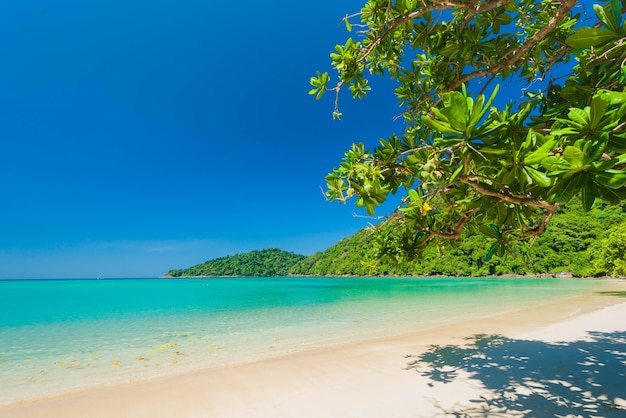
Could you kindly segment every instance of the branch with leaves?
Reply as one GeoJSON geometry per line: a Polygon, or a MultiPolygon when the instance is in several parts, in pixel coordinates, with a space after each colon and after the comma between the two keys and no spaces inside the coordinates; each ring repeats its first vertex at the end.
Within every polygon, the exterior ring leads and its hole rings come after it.
{"type": "Polygon", "coordinates": [[[369,0],[359,13],[344,18],[349,32],[354,18],[363,31],[335,48],[330,61],[338,75],[335,83],[326,71],[311,78],[311,94],[320,100],[328,90],[336,92],[333,116],[340,119],[339,94],[347,87],[355,99],[367,97],[369,77],[386,76],[398,83],[394,91],[398,99],[403,122],[400,134],[394,134],[369,150],[363,144],[353,145],[339,166],[327,176],[327,199],[344,202],[353,199],[371,215],[392,194],[405,193],[388,226],[395,223],[403,238],[382,240],[389,247],[380,252],[413,258],[431,241],[456,240],[466,231],[483,234],[491,242],[489,255],[504,253],[513,241],[532,239],[543,232],[557,210],[575,196],[580,196],[584,208],[589,211],[598,199],[619,204],[626,198],[626,47],[625,0],[611,0],[593,7],[594,19],[581,19],[582,4],[575,0],[498,0],[476,1],[432,0],[369,0]],[[505,82],[526,98],[516,107],[511,103],[499,107],[494,104],[501,94],[497,85],[488,91],[492,81],[505,82]]]}

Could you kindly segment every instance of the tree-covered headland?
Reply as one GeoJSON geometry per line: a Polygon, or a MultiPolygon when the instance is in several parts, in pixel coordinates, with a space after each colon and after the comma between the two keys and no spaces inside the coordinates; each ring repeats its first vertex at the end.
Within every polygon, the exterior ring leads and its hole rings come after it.
{"type": "MultiPolygon", "coordinates": [[[[429,258],[430,251],[460,251],[474,235],[489,243],[466,250],[480,253],[484,264],[475,268],[479,271],[495,257],[502,258],[507,253],[520,254],[520,244],[529,242],[544,252],[541,263],[549,263],[550,244],[538,237],[547,234],[566,204],[577,198],[584,214],[606,204],[619,204],[626,196],[626,1],[618,0],[596,3],[572,0],[369,0],[360,11],[343,19],[350,37],[330,55],[335,74],[320,72],[311,78],[312,94],[318,99],[331,92],[334,118],[342,118],[341,105],[345,91],[354,98],[365,98],[370,88],[368,79],[379,76],[392,80],[399,107],[398,130],[370,148],[362,144],[353,144],[338,167],[327,176],[327,198],[344,203],[351,200],[371,214],[392,195],[399,195],[400,204],[389,220],[377,227],[377,255],[401,264],[408,260],[429,258]],[[524,98],[511,103],[509,96],[524,98]],[[498,86],[507,85],[507,94],[498,86]]],[[[596,249],[609,257],[624,250],[624,227],[610,233],[611,245],[596,249]]],[[[576,244],[559,235],[558,224],[553,233],[567,245],[598,246],[589,237],[576,244]]],[[[607,257],[606,269],[626,269],[622,264],[612,265],[607,257]]]]}
{"type": "Polygon", "coordinates": [[[166,276],[171,277],[210,277],[233,276],[263,277],[278,276],[286,276],[294,265],[305,258],[305,256],[273,248],[260,250],[242,254],[217,258],[188,268],[169,271],[166,276]]]}

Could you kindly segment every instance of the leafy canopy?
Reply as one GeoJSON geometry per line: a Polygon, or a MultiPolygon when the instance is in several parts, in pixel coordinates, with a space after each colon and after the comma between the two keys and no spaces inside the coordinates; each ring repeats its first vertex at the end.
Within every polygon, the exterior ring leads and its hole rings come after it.
{"type": "Polygon", "coordinates": [[[399,260],[415,257],[429,243],[458,239],[465,230],[483,235],[491,242],[486,258],[504,254],[518,240],[532,240],[542,233],[557,209],[575,196],[580,196],[585,210],[590,210],[598,198],[615,203],[626,198],[626,0],[613,0],[591,7],[575,0],[369,0],[360,12],[344,19],[348,31],[355,34],[342,45],[337,45],[330,59],[339,79],[334,82],[326,71],[311,78],[311,93],[319,99],[330,90],[336,94],[333,116],[340,119],[338,94],[347,87],[353,98],[364,98],[369,90],[368,77],[381,74],[396,82],[395,92],[403,121],[402,132],[383,139],[372,150],[356,143],[346,152],[342,163],[326,177],[328,199],[344,202],[354,198],[358,207],[363,207],[371,214],[392,194],[401,193],[401,204],[394,213],[394,233],[380,240],[379,255],[399,260]],[[526,92],[523,104],[495,106],[501,94],[499,82],[526,92]]]}

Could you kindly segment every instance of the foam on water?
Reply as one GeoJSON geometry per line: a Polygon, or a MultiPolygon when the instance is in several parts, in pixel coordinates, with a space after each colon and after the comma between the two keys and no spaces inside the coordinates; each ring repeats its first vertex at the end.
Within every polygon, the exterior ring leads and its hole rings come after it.
{"type": "Polygon", "coordinates": [[[0,405],[84,388],[138,380],[221,364],[244,362],[311,348],[370,338],[414,332],[442,323],[485,316],[587,291],[593,284],[593,280],[448,279],[253,278],[255,279],[125,280],[0,281],[0,405]]]}

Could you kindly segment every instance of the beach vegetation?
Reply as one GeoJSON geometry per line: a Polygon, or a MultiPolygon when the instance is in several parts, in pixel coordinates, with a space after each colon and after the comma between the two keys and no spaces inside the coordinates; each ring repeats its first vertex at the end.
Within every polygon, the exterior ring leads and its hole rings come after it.
{"type": "Polygon", "coordinates": [[[595,256],[593,260],[593,270],[598,273],[616,276],[626,277],[626,222],[622,222],[609,229],[607,238],[595,244],[594,243],[595,256]]]}
{"type": "MultiPolygon", "coordinates": [[[[334,118],[341,119],[342,92],[356,99],[366,98],[371,88],[369,80],[380,75],[390,82],[398,102],[398,130],[371,147],[357,142],[348,149],[339,165],[326,177],[328,200],[343,202],[353,201],[372,215],[391,199],[396,207],[387,221],[377,225],[375,241],[377,257],[420,273],[478,274],[579,268],[580,257],[591,247],[599,224],[591,218],[588,224],[573,224],[567,217],[583,216],[606,204],[620,204],[626,196],[626,1],[610,0],[594,5],[582,1],[522,0],[512,1],[368,0],[361,10],[343,19],[350,37],[330,54],[334,74],[320,71],[311,78],[311,94],[320,100],[331,92],[334,118]],[[525,247],[522,243],[535,244],[540,250],[524,256],[505,258],[525,247]],[[460,256],[465,262],[452,266],[431,254],[445,254],[444,260],[460,256]],[[580,210],[566,214],[561,209],[576,197],[580,210]],[[559,254],[578,254],[564,266],[559,254]],[[419,258],[420,262],[406,265],[405,261],[419,258]],[[541,235],[548,235],[555,241],[541,240],[541,235]]],[[[626,269],[611,251],[622,246],[625,228],[617,224],[604,244],[594,250],[607,255],[592,263],[591,270],[620,271],[626,269]]],[[[349,256],[319,261],[326,272],[339,273],[338,265],[349,256]]],[[[374,270],[387,268],[385,262],[370,265],[374,270]]]]}

